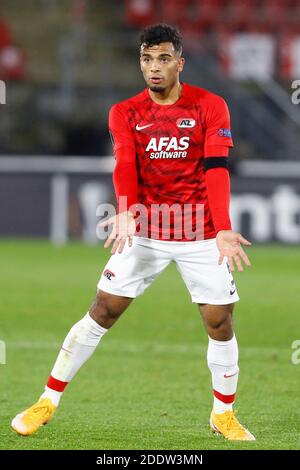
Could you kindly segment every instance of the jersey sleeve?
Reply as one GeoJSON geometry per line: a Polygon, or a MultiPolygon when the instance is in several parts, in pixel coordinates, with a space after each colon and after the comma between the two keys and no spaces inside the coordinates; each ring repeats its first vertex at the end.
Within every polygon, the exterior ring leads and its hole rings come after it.
{"type": "Polygon", "coordinates": [[[214,227],[217,234],[221,230],[232,230],[229,211],[230,203],[230,177],[228,171],[224,168],[215,168],[205,173],[205,177],[206,187],[210,211],[212,216],[214,227]]]}
{"type": "Polygon", "coordinates": [[[138,198],[138,181],[136,165],[136,154],[134,140],[125,115],[117,104],[111,108],[109,115],[109,128],[114,148],[114,152],[116,163],[113,174],[113,180],[118,206],[118,211],[121,212],[131,209],[133,205],[137,204],[138,198]]]}
{"type": "Polygon", "coordinates": [[[135,162],[136,156],[135,145],[133,136],[127,121],[125,115],[118,104],[111,107],[109,114],[109,130],[111,137],[113,145],[114,151],[114,155],[116,160],[120,159],[125,162],[135,162]]]}
{"type": "Polygon", "coordinates": [[[204,148],[204,157],[215,156],[224,156],[224,148],[233,147],[230,124],[230,114],[226,103],[224,99],[218,96],[214,95],[214,98],[209,102],[206,115],[206,128],[204,148]],[[220,146],[220,154],[218,154],[218,149],[220,146]]]}

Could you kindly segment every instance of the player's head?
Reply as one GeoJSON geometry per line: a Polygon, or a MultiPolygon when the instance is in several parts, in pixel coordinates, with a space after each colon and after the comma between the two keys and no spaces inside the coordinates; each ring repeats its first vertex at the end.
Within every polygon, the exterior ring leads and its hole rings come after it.
{"type": "Polygon", "coordinates": [[[179,80],[179,73],[183,70],[184,62],[182,55],[182,39],[180,33],[176,28],[166,24],[156,24],[148,27],[142,31],[140,38],[140,63],[142,72],[145,80],[150,89],[155,92],[162,92],[167,88],[172,86],[179,80]]]}

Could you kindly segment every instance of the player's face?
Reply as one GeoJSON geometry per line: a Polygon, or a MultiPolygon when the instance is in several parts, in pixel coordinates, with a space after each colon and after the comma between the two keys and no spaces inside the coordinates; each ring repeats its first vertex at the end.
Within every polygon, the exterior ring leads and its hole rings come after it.
{"type": "Polygon", "coordinates": [[[143,75],[146,82],[150,89],[155,92],[161,92],[175,85],[178,81],[179,73],[182,71],[184,63],[184,59],[178,55],[174,48],[173,44],[169,42],[166,42],[148,47],[141,47],[140,64],[143,75]]]}

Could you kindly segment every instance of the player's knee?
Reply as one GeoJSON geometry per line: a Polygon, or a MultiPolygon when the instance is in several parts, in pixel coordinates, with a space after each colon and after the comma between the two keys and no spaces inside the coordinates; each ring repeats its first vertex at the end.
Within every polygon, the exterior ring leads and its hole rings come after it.
{"type": "Polygon", "coordinates": [[[209,320],[208,324],[209,328],[216,331],[221,330],[227,329],[231,327],[232,327],[232,319],[230,314],[228,314],[228,315],[220,317],[213,318],[209,320]]]}
{"type": "Polygon", "coordinates": [[[225,321],[222,321],[224,322],[218,324],[213,327],[207,328],[209,336],[213,339],[219,341],[229,341],[233,336],[233,331],[232,322],[229,320],[225,321]]]}
{"type": "Polygon", "coordinates": [[[89,311],[91,316],[97,323],[105,328],[110,328],[120,316],[122,312],[115,308],[114,308],[110,293],[98,292],[96,296],[95,300],[91,307],[89,311]]]}
{"type": "Polygon", "coordinates": [[[206,323],[206,328],[209,335],[212,339],[220,340],[220,341],[224,340],[225,341],[231,339],[233,333],[232,314],[233,306],[229,305],[221,312],[216,312],[216,314],[207,316],[205,319],[206,323]]]}

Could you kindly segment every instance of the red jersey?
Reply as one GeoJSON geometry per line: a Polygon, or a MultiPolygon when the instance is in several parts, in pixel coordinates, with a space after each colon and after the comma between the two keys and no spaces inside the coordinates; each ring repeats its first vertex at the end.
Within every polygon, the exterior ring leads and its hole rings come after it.
{"type": "MultiPolygon", "coordinates": [[[[204,159],[207,157],[224,155],[224,147],[233,147],[230,128],[230,118],[227,106],[223,98],[204,89],[182,83],[182,94],[174,104],[168,105],[161,105],[156,103],[151,99],[148,88],[132,98],[116,104],[111,108],[109,118],[109,128],[113,138],[115,155],[122,159],[122,149],[127,161],[132,160],[136,162],[138,201],[149,209],[155,205],[160,205],[164,204],[169,207],[175,204],[183,210],[185,205],[192,204],[191,215],[193,230],[195,229],[195,204],[202,204],[204,212],[204,239],[214,238],[216,234],[208,202],[204,171],[204,159]],[[223,149],[223,153],[217,149],[223,149]]],[[[149,227],[155,238],[166,239],[162,230],[160,218],[154,222],[150,220],[149,227]]],[[[176,210],[171,221],[171,239],[177,238],[174,223],[176,216],[176,210]]],[[[179,239],[183,241],[188,240],[183,234],[179,239]]]]}

